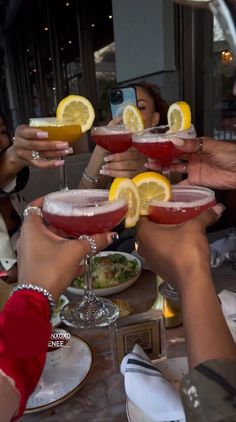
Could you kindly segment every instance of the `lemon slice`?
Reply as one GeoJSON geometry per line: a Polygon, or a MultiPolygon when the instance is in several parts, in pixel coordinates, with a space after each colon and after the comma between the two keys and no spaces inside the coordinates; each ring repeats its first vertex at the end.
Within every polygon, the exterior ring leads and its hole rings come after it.
{"type": "Polygon", "coordinates": [[[170,129],[170,132],[176,132],[182,130],[189,129],[191,125],[191,111],[190,107],[186,102],[182,101],[177,101],[179,102],[174,103],[169,107],[167,115],[168,125],[170,129]]]}
{"type": "Polygon", "coordinates": [[[92,105],[89,100],[82,96],[76,95],[70,95],[61,100],[57,108],[56,115],[57,119],[64,119],[73,121],[81,126],[81,129],[83,133],[90,129],[93,123],[95,118],[95,114],[94,109],[92,105]]]}
{"type": "Polygon", "coordinates": [[[137,186],[138,191],[140,200],[140,215],[148,215],[148,209],[149,203],[151,199],[155,199],[159,201],[168,201],[171,196],[171,185],[168,179],[160,174],[153,172],[145,172],[139,174],[132,179],[133,183],[137,186]]]}
{"type": "Polygon", "coordinates": [[[144,129],[144,123],[143,125],[142,115],[140,111],[136,106],[129,104],[124,108],[122,118],[123,116],[123,122],[126,128],[132,132],[136,132],[140,131],[144,129]]]}
{"type": "Polygon", "coordinates": [[[125,227],[127,228],[135,226],[139,219],[140,202],[138,190],[136,186],[131,179],[127,178],[115,178],[113,182],[110,187],[109,194],[109,199],[110,201],[121,198],[125,198],[127,202],[128,206],[128,211],[127,215],[125,219],[125,227]]]}

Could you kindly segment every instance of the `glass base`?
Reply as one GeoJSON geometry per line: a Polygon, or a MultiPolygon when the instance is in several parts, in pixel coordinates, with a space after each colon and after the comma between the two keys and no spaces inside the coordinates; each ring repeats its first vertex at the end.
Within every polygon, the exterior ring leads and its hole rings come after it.
{"type": "Polygon", "coordinates": [[[97,298],[93,301],[89,302],[82,299],[80,303],[70,303],[65,306],[61,311],[60,316],[62,322],[67,325],[71,327],[87,328],[104,327],[109,325],[115,321],[119,316],[119,309],[117,305],[111,301],[103,298],[97,298]]]}
{"type": "Polygon", "coordinates": [[[159,291],[163,297],[164,297],[171,300],[175,301],[179,301],[179,296],[178,292],[167,282],[165,281],[161,283],[159,287],[159,291]]]}

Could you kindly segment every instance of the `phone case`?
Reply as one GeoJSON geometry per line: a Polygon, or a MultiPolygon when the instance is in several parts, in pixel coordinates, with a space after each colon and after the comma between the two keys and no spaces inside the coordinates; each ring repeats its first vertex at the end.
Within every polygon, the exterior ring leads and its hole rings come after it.
{"type": "Polygon", "coordinates": [[[113,118],[117,116],[121,116],[126,105],[129,104],[137,105],[136,92],[134,87],[125,87],[123,88],[115,88],[111,91],[109,95],[111,112],[113,118]],[[122,99],[120,95],[119,95],[117,99],[114,98],[114,95],[115,91],[120,94],[121,91],[122,93],[122,99]]]}

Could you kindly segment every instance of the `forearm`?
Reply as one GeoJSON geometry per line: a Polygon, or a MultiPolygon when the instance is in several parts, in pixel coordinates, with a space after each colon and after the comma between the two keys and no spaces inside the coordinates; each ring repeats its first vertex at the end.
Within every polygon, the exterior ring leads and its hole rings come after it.
{"type": "Polygon", "coordinates": [[[187,343],[187,347],[190,369],[203,362],[213,359],[236,359],[236,347],[223,316],[218,298],[215,291],[208,265],[204,268],[202,267],[193,271],[189,276],[183,275],[192,279],[181,292],[181,302],[183,317],[183,321],[187,343]]]}
{"type": "Polygon", "coordinates": [[[0,398],[1,420],[3,422],[9,422],[14,416],[17,413],[19,406],[20,399],[19,394],[14,386],[14,382],[10,379],[0,370],[0,392],[1,390],[0,398]]]}
{"type": "Polygon", "coordinates": [[[15,178],[18,173],[25,167],[25,162],[24,164],[23,160],[18,159],[16,155],[14,150],[14,146],[12,144],[0,157],[0,188],[4,188],[11,180],[15,178]]]}
{"type": "Polygon", "coordinates": [[[88,189],[97,188],[105,188],[108,182],[109,178],[110,177],[102,176],[100,174],[100,170],[102,166],[104,163],[104,159],[108,154],[108,152],[99,146],[96,146],[90,159],[86,169],[86,172],[92,179],[98,178],[97,182],[94,180],[89,180],[89,177],[85,177],[87,176],[84,173],[79,183],[79,188],[84,188],[88,189]]]}

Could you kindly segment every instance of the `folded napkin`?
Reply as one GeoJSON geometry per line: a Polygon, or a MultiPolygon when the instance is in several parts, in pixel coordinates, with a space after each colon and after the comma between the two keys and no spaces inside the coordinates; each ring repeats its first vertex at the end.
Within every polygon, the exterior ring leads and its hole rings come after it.
{"type": "Polygon", "coordinates": [[[220,298],[222,310],[223,313],[228,326],[230,330],[235,342],[236,342],[236,293],[228,290],[224,290],[218,294],[219,299],[220,298]]]}
{"type": "Polygon", "coordinates": [[[154,422],[175,421],[185,421],[185,415],[179,393],[169,381],[165,379],[161,372],[156,368],[138,344],[137,343],[134,347],[132,352],[124,357],[121,363],[121,372],[124,376],[125,382],[125,388],[127,397],[148,415],[154,422]]]}

